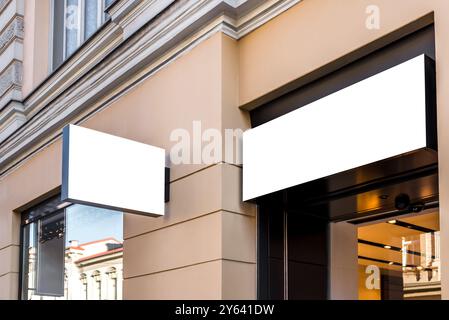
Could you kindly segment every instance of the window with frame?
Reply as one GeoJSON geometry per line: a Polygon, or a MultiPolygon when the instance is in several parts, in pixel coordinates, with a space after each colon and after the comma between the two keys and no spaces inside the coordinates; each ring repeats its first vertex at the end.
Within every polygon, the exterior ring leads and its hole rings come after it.
{"type": "Polygon", "coordinates": [[[102,280],[111,276],[111,270],[114,270],[115,291],[121,290],[122,285],[117,282],[122,279],[123,266],[123,213],[115,211],[74,204],[64,203],[56,196],[22,213],[21,242],[21,298],[25,300],[75,300],[122,299],[121,291],[111,296],[107,293],[108,287],[102,284],[102,280]]]}
{"type": "Polygon", "coordinates": [[[80,298],[84,300],[88,300],[88,286],[87,277],[85,273],[81,274],[80,281],[81,281],[82,289],[81,297],[80,298]]]}
{"type": "Polygon", "coordinates": [[[107,274],[108,274],[108,299],[111,300],[117,300],[118,295],[117,294],[117,281],[118,283],[116,268],[112,267],[111,267],[107,274]]]}
{"type": "Polygon", "coordinates": [[[102,298],[102,284],[101,273],[97,270],[93,273],[92,277],[94,282],[94,294],[95,300],[101,300],[102,298]]]}
{"type": "Polygon", "coordinates": [[[105,11],[115,0],[53,0],[53,48],[52,65],[54,70],[59,66],[79,48],[86,40],[90,38],[109,17],[105,11]]]}

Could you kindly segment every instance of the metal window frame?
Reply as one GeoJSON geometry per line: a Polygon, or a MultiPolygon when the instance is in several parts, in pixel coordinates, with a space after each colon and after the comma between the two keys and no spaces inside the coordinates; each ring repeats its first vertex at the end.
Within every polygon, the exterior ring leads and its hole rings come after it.
{"type": "Polygon", "coordinates": [[[54,1],[56,0],[51,0],[50,5],[50,29],[51,31],[49,37],[49,48],[48,67],[48,71],[49,75],[51,73],[53,69],[54,59],[54,53],[53,55],[54,49],[54,25],[55,21],[54,20],[55,10],[54,1]]]}

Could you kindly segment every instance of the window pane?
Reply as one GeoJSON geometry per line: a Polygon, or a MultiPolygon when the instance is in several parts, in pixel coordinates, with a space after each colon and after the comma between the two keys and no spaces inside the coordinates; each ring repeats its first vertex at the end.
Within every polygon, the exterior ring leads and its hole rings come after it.
{"type": "Polygon", "coordinates": [[[105,0],[105,8],[106,8],[112,4],[115,0],[105,0]]]}
{"type": "Polygon", "coordinates": [[[69,245],[70,241],[74,241],[80,243],[80,244],[108,238],[113,238],[119,242],[123,242],[123,215],[121,212],[81,205],[74,205],[66,208],[67,216],[67,241],[66,245],[69,245]]]}
{"type": "Polygon", "coordinates": [[[65,57],[69,56],[76,50],[79,45],[80,39],[80,23],[79,0],[66,0],[65,21],[65,36],[66,34],[65,43],[65,57]]]}
{"type": "Polygon", "coordinates": [[[99,25],[98,24],[98,9],[99,1],[97,0],[85,0],[85,6],[84,10],[85,12],[84,17],[85,21],[84,34],[84,38],[86,39],[90,37],[97,29],[99,25]]]}
{"type": "Polygon", "coordinates": [[[55,69],[61,65],[64,59],[63,55],[64,49],[64,14],[65,16],[64,9],[64,1],[53,1],[53,34],[53,55],[52,60],[53,58],[52,65],[53,69],[55,69]]]}
{"type": "Polygon", "coordinates": [[[53,210],[61,205],[49,201],[32,209],[24,214],[23,238],[22,299],[45,300],[67,300],[122,299],[123,247],[123,214],[120,212],[80,205],[71,205],[59,211],[53,210]]]}
{"type": "Polygon", "coordinates": [[[71,258],[66,259],[66,269],[69,270],[67,274],[68,282],[73,284],[77,283],[76,288],[69,288],[69,298],[74,299],[100,300],[103,299],[121,299],[122,277],[123,227],[123,215],[121,212],[81,205],[72,205],[66,209],[67,229],[66,255],[71,258]],[[117,281],[118,291],[115,296],[110,293],[114,286],[114,281],[117,281]],[[79,280],[85,278],[84,283],[79,280]],[[112,277],[111,270],[115,271],[112,277]]]}

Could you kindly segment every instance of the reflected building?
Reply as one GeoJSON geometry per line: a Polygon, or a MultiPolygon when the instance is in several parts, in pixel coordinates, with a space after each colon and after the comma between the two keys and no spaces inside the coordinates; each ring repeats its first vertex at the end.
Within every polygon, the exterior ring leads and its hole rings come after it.
{"type": "Polygon", "coordinates": [[[440,236],[439,213],[437,209],[432,212],[411,215],[380,222],[369,223],[358,228],[358,253],[359,275],[359,299],[366,300],[392,299],[397,300],[430,300],[441,299],[441,279],[440,236]]]}
{"type": "Polygon", "coordinates": [[[441,293],[440,252],[440,232],[424,233],[412,240],[403,239],[403,249],[402,253],[403,259],[403,267],[404,299],[431,299],[440,298],[441,293]],[[419,255],[410,255],[406,252],[419,252],[419,255]]]}
{"type": "MultiPolygon", "coordinates": [[[[64,296],[58,297],[45,296],[34,294],[34,290],[36,281],[35,276],[35,272],[29,272],[28,277],[29,299],[34,300],[122,300],[123,264],[123,243],[113,238],[107,238],[80,244],[75,240],[69,241],[69,245],[65,250],[64,296]]],[[[36,264],[36,248],[32,246],[29,250],[29,270],[35,270],[36,264]]]]}

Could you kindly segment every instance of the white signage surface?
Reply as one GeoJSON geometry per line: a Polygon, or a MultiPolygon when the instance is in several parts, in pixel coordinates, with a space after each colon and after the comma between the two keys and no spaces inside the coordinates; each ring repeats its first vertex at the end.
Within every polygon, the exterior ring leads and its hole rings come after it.
{"type": "Polygon", "coordinates": [[[426,103],[425,56],[422,55],[357,83],[257,127],[245,132],[243,136],[243,199],[248,200],[297,185],[412,151],[426,147],[426,103]]]}
{"type": "Polygon", "coordinates": [[[63,178],[61,198],[65,201],[101,207],[133,213],[156,216],[164,215],[165,199],[165,150],[160,148],[74,125],[69,125],[63,129],[63,178]]]}

